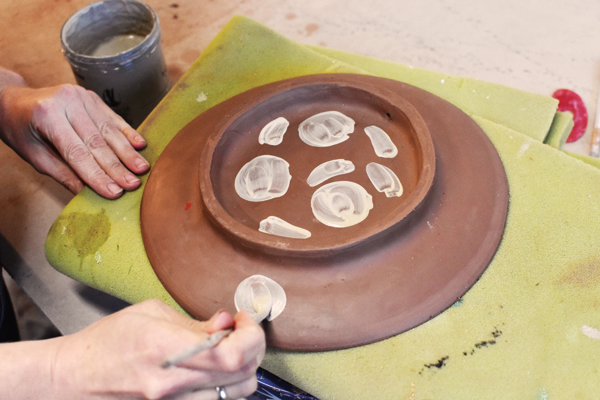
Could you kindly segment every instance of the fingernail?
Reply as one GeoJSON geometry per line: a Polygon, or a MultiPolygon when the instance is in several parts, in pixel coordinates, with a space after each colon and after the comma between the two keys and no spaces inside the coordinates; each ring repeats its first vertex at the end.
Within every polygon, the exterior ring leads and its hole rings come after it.
{"type": "Polygon", "coordinates": [[[127,173],[125,176],[125,180],[126,180],[128,184],[136,184],[140,182],[140,180],[134,175],[130,173],[127,173]]]}
{"type": "Polygon", "coordinates": [[[226,309],[222,308],[223,309],[220,309],[214,313],[211,319],[214,320],[216,320],[221,315],[226,312],[227,312],[226,309]]]}
{"type": "Polygon", "coordinates": [[[226,318],[227,319],[231,318],[229,315],[228,311],[224,309],[221,309],[214,314],[210,321],[214,324],[222,318],[226,318]]]}
{"type": "Polygon", "coordinates": [[[141,144],[145,144],[146,142],[144,138],[139,135],[136,135],[134,138],[135,141],[141,144]]]}
{"type": "Polygon", "coordinates": [[[138,169],[144,169],[148,167],[149,166],[148,162],[143,159],[137,159],[136,162],[135,162],[138,169]]]}
{"type": "Polygon", "coordinates": [[[108,190],[113,194],[116,195],[122,193],[123,189],[118,185],[115,183],[109,183],[107,186],[108,190]]]}

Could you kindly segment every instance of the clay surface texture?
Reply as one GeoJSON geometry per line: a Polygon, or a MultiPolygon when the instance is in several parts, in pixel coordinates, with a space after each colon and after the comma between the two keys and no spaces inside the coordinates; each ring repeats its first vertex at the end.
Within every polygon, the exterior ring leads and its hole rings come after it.
{"type": "MultiPolygon", "coordinates": [[[[235,312],[234,294],[241,281],[254,274],[273,279],[284,289],[287,301],[284,311],[276,319],[264,323],[268,346],[285,349],[310,351],[346,348],[381,340],[415,327],[449,307],[473,285],[493,257],[503,234],[508,206],[508,186],[502,163],[489,139],[472,119],[449,103],[418,88],[400,82],[362,75],[331,74],[300,77],[263,86],[235,96],[198,116],[171,141],[152,170],[142,198],[141,217],[142,234],[148,257],[159,279],[172,296],[193,316],[205,320],[222,307],[235,312]],[[248,162],[262,156],[278,157],[289,164],[290,181],[285,195],[263,201],[248,201],[235,193],[236,176],[248,162]],[[328,226],[316,218],[310,203],[315,193],[335,185],[353,187],[324,197],[342,213],[354,208],[369,214],[359,223],[343,228],[328,226]],[[309,135],[315,143],[329,137],[346,138],[331,146],[312,146],[303,141],[299,132],[301,123],[324,111],[335,111],[355,121],[352,134],[343,121],[325,135],[322,127],[338,124],[325,119],[309,135]],[[356,169],[330,177],[312,187],[306,181],[316,168],[333,160],[350,160],[356,169]],[[264,146],[257,141],[262,129],[281,115],[290,122],[282,141],[278,146],[264,146]],[[393,158],[377,157],[372,140],[364,131],[367,126],[378,126],[389,138],[399,153],[393,158]],[[310,238],[284,237],[259,231],[262,220],[269,231],[310,232],[310,238]],[[348,132],[338,136],[340,126],[348,132]]],[[[255,170],[247,176],[262,183],[270,173],[255,170]]],[[[268,185],[249,183],[257,195],[268,185]]],[[[390,145],[383,137],[383,149],[390,145]]]]}
{"type": "Polygon", "coordinates": [[[373,92],[368,85],[352,81],[350,85],[320,84],[295,87],[261,98],[232,114],[212,134],[203,150],[199,167],[199,181],[202,199],[209,217],[230,237],[234,237],[245,245],[268,253],[289,256],[314,257],[344,251],[382,235],[409,214],[425,197],[431,186],[435,171],[435,152],[429,131],[423,119],[410,103],[394,92],[388,91],[373,92]],[[366,171],[367,164],[376,160],[387,167],[402,185],[402,196],[389,197],[376,191],[366,171]],[[275,217],[291,225],[310,232],[310,236],[299,240],[293,236],[274,237],[279,229],[266,232],[260,226],[268,217],[275,217]],[[266,128],[287,120],[286,134],[277,146],[263,146],[260,138],[266,128]],[[372,126],[382,127],[372,138],[365,132],[372,126]],[[387,158],[378,157],[374,148],[387,154],[387,158]],[[238,197],[232,193],[234,183],[238,197]]]}

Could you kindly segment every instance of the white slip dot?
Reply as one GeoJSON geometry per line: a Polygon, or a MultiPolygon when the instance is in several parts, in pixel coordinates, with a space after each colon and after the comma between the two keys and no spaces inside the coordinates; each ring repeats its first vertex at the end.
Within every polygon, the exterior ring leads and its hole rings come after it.
{"type": "Polygon", "coordinates": [[[589,337],[589,338],[597,340],[600,340],[600,330],[587,326],[583,325],[581,329],[582,333],[589,337]]]}

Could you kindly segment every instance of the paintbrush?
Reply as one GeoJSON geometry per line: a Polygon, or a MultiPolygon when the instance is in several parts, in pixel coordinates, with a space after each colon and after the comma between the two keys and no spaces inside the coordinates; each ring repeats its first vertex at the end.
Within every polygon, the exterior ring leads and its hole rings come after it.
{"type": "Polygon", "coordinates": [[[201,352],[209,349],[217,345],[220,341],[231,333],[234,329],[227,329],[225,330],[217,331],[204,340],[188,347],[176,354],[167,358],[161,365],[162,368],[167,369],[165,368],[175,367],[201,352]]]}
{"type": "MultiPolygon", "coordinates": [[[[246,311],[257,324],[261,324],[265,319],[271,320],[277,317],[283,310],[286,303],[286,297],[284,289],[276,282],[269,278],[259,275],[255,275],[245,279],[239,284],[234,295],[235,306],[238,311],[242,310],[246,311]]],[[[212,334],[205,340],[192,345],[184,349],[180,352],[167,358],[161,365],[162,368],[166,368],[175,367],[203,351],[210,349],[217,345],[220,341],[231,333],[234,329],[226,329],[212,334]]]]}
{"type": "MultiPolygon", "coordinates": [[[[270,315],[273,307],[273,301],[271,293],[265,284],[259,282],[255,282],[251,284],[249,291],[236,291],[236,307],[241,301],[241,297],[248,297],[251,302],[247,306],[245,302],[242,309],[248,312],[255,322],[259,324],[270,315]]],[[[180,352],[167,358],[161,365],[162,368],[166,368],[175,367],[203,351],[210,349],[217,345],[220,341],[229,335],[234,329],[225,329],[227,330],[218,331],[212,334],[205,340],[192,345],[184,349],[180,352]]]]}

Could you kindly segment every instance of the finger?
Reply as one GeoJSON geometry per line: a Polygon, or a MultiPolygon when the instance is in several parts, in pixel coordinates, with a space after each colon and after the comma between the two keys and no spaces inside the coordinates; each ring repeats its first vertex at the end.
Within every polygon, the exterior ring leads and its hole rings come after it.
{"type": "Polygon", "coordinates": [[[235,316],[234,320],[236,328],[245,328],[249,327],[253,328],[255,327],[259,327],[260,325],[256,323],[249,313],[243,310],[238,312],[235,316]]]}
{"type": "Polygon", "coordinates": [[[145,147],[146,143],[144,139],[119,116],[112,111],[95,93],[89,91],[82,93],[83,102],[87,112],[91,119],[110,147],[124,164],[128,168],[138,174],[146,173],[149,168],[149,163],[134,149],[141,149],[145,147]]]}
{"type": "MultiPolygon", "coordinates": [[[[169,356],[162,365],[180,365],[187,368],[184,364],[189,359],[206,352],[216,345],[226,336],[232,331],[225,329],[233,325],[233,320],[229,313],[223,311],[216,314],[208,321],[204,323],[200,323],[192,321],[181,321],[179,325],[173,325],[179,327],[192,328],[185,331],[196,336],[192,343],[187,345],[176,353],[169,356]]],[[[188,343],[181,340],[177,342],[181,344],[188,343]]],[[[196,369],[196,365],[191,365],[190,368],[196,369]]]]}
{"type": "Polygon", "coordinates": [[[223,386],[221,385],[212,386],[207,388],[200,388],[166,397],[166,399],[189,400],[219,400],[219,390],[224,391],[227,399],[242,399],[256,392],[258,386],[258,382],[255,373],[252,377],[240,382],[223,386]]]}
{"type": "Polygon", "coordinates": [[[226,399],[242,399],[254,393],[258,387],[258,381],[255,374],[253,377],[242,382],[239,382],[231,385],[223,386],[217,386],[213,388],[199,390],[189,393],[188,393],[176,398],[179,400],[190,399],[197,400],[201,399],[212,400],[216,400],[220,399],[219,391],[223,391],[226,399]]]}
{"type": "Polygon", "coordinates": [[[29,158],[30,161],[37,171],[43,174],[50,176],[69,190],[74,194],[78,193],[83,189],[85,185],[74,171],[64,162],[62,158],[51,149],[43,144],[36,144],[36,147],[41,147],[33,157],[29,158]]]}
{"type": "Polygon", "coordinates": [[[247,373],[259,365],[264,356],[265,346],[265,341],[264,332],[261,327],[252,320],[246,313],[242,312],[237,314],[234,319],[235,327],[234,331],[227,337],[221,340],[217,346],[204,353],[202,353],[185,363],[189,367],[202,369],[217,372],[230,372],[228,373],[240,372],[242,375],[247,373]]]}
{"type": "Polygon", "coordinates": [[[219,399],[219,392],[217,388],[224,390],[227,397],[227,399],[242,399],[250,395],[255,392],[258,386],[258,381],[255,373],[251,377],[238,382],[224,384],[213,381],[207,381],[206,384],[200,387],[195,387],[194,385],[184,386],[180,386],[176,389],[170,392],[171,394],[161,397],[164,400],[170,399],[185,400],[191,399],[196,400],[212,400],[219,399]]]}
{"type": "MultiPolygon", "coordinates": [[[[258,383],[256,373],[252,377],[244,381],[232,385],[228,385],[221,387],[224,389],[228,399],[239,399],[250,395],[257,391],[258,383]]],[[[220,397],[216,397],[217,399],[220,397]]]]}
{"type": "Polygon", "coordinates": [[[135,309],[143,309],[143,312],[151,315],[157,318],[164,319],[183,327],[196,333],[213,333],[220,330],[231,328],[234,326],[233,317],[227,311],[223,310],[218,311],[207,321],[199,321],[185,316],[170,307],[160,300],[152,299],[139,303],[132,307],[135,309]]]}
{"type": "Polygon", "coordinates": [[[21,143],[26,142],[26,145],[18,145],[13,148],[23,159],[27,161],[40,173],[50,176],[69,190],[75,194],[79,193],[85,185],[77,175],[49,143],[41,137],[37,131],[31,126],[29,126],[31,135],[27,137],[24,135],[21,136],[21,143]]]}
{"type": "MultiPolygon", "coordinates": [[[[216,372],[199,369],[186,368],[182,364],[175,368],[162,369],[155,369],[153,376],[146,384],[145,387],[148,392],[153,394],[150,398],[161,397],[193,390],[198,391],[216,386],[230,386],[247,387],[256,377],[256,371],[259,365],[255,363],[254,365],[249,365],[237,371],[231,372],[218,371],[216,372]]],[[[158,363],[154,368],[159,368],[158,363]]],[[[235,394],[240,391],[234,391],[235,394]]]]}
{"type": "MultiPolygon", "coordinates": [[[[203,370],[186,368],[182,366],[176,368],[166,369],[161,369],[151,380],[145,387],[151,393],[160,394],[160,397],[188,391],[200,391],[213,388],[216,386],[229,386],[241,388],[247,388],[244,390],[252,390],[254,386],[253,382],[256,378],[256,371],[259,365],[254,365],[239,371],[233,372],[214,372],[203,370]]],[[[243,391],[239,389],[233,391],[236,393],[243,391]]]]}
{"type": "Polygon", "coordinates": [[[133,147],[137,149],[140,149],[146,146],[146,142],[144,138],[134,129],[120,116],[113,111],[95,92],[87,90],[87,94],[90,98],[90,100],[94,102],[98,110],[104,114],[108,114],[112,116],[115,122],[123,132],[133,147]]]}
{"type": "MultiPolygon", "coordinates": [[[[264,331],[246,314],[240,314],[236,317],[240,322],[236,323],[236,330],[228,337],[224,339],[214,348],[203,351],[181,364],[174,370],[196,371],[206,375],[206,382],[215,382],[221,384],[229,384],[245,380],[252,376],[258,367],[264,355],[264,331]],[[223,346],[223,350],[215,350],[223,346]]],[[[177,343],[178,347],[163,348],[167,353],[163,354],[163,358],[169,357],[180,352],[201,341],[206,339],[208,332],[224,329],[232,326],[234,321],[230,314],[225,311],[218,312],[208,321],[204,323],[185,317],[158,300],[150,300],[131,307],[130,310],[150,315],[158,320],[167,321],[175,326],[187,328],[183,330],[176,330],[179,339],[175,341],[169,339],[169,343],[177,343]]]]}
{"type": "Polygon", "coordinates": [[[113,199],[118,197],[122,194],[123,190],[100,166],[96,161],[89,150],[67,119],[64,113],[54,112],[54,110],[49,110],[41,115],[34,115],[32,122],[32,126],[38,130],[45,133],[45,136],[75,173],[95,191],[99,194],[107,198],[113,199]]]}
{"type": "Polygon", "coordinates": [[[260,358],[258,360],[258,364],[260,364],[266,348],[265,335],[264,331],[261,325],[255,322],[248,312],[242,310],[236,314],[234,318],[235,328],[237,332],[244,331],[250,332],[246,335],[247,345],[250,346],[257,346],[258,348],[260,358]]]}
{"type": "Polygon", "coordinates": [[[232,346],[230,350],[225,346],[216,350],[228,350],[221,357],[230,357],[227,352],[234,353],[242,351],[243,357],[240,363],[244,365],[254,365],[259,366],[263,360],[266,348],[265,335],[264,331],[261,325],[257,324],[246,311],[239,311],[234,318],[235,329],[232,334],[233,336],[230,341],[223,344],[232,346]]]}
{"type": "MultiPolygon", "coordinates": [[[[111,178],[121,187],[128,190],[133,190],[140,186],[141,182],[132,172],[125,167],[108,143],[104,135],[111,137],[114,142],[114,135],[120,135],[113,125],[104,125],[101,132],[89,115],[83,105],[78,102],[74,102],[68,106],[66,112],[67,118],[74,130],[79,136],[97,163],[107,175],[111,178]]],[[[135,152],[130,146],[130,151],[135,152]]],[[[121,135],[122,141],[126,141],[121,135]]]]}
{"type": "Polygon", "coordinates": [[[213,333],[221,330],[228,329],[234,327],[234,320],[230,313],[226,311],[222,310],[213,315],[209,320],[205,322],[203,329],[209,333],[213,333]]]}

